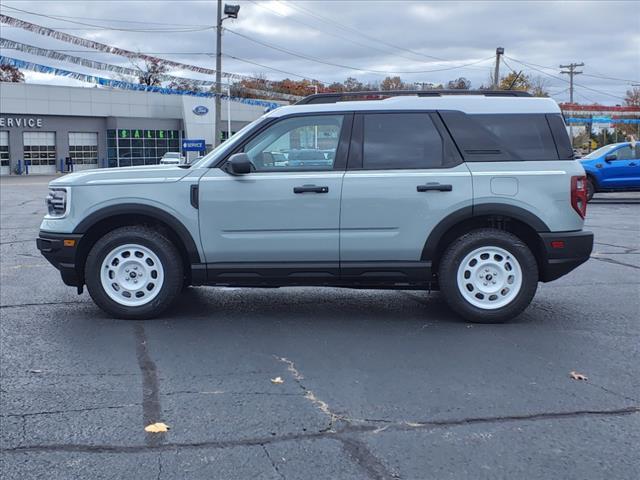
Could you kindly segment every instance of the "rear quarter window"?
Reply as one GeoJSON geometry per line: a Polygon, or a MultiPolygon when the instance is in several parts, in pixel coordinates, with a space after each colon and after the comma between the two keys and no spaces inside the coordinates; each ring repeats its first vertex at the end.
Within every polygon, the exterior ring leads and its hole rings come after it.
{"type": "Polygon", "coordinates": [[[489,132],[497,138],[500,146],[518,157],[517,159],[526,161],[537,160],[557,160],[559,157],[549,124],[544,114],[482,114],[471,116],[489,132]]]}

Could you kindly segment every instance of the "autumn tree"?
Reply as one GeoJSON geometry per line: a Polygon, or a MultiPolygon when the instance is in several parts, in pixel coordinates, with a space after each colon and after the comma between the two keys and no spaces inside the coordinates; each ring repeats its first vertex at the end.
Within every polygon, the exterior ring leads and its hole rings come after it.
{"type": "Polygon", "coordinates": [[[363,83],[357,80],[357,79],[353,77],[349,77],[343,82],[344,90],[344,91],[349,92],[351,92],[362,91],[364,87],[363,83]]]}
{"type": "Polygon", "coordinates": [[[138,79],[139,83],[144,85],[151,86],[161,86],[162,81],[161,79],[163,74],[167,72],[167,67],[163,64],[156,60],[149,60],[145,61],[145,65],[144,69],[137,67],[140,73],[138,79]]]}
{"type": "Polygon", "coordinates": [[[0,82],[23,83],[25,79],[24,75],[19,69],[14,66],[10,65],[0,65],[0,82]]]}
{"type": "MultiPolygon", "coordinates": [[[[634,107],[640,107],[640,87],[634,87],[631,89],[626,91],[626,95],[624,101],[624,105],[634,107]]],[[[620,134],[624,135],[626,137],[632,135],[639,141],[638,128],[637,124],[620,123],[615,125],[620,134]]]]}
{"type": "Polygon", "coordinates": [[[528,91],[531,87],[531,83],[529,77],[521,72],[512,72],[501,79],[499,89],[504,90],[515,90],[528,91]]]}
{"type": "Polygon", "coordinates": [[[408,85],[403,82],[399,76],[395,76],[393,77],[386,77],[380,84],[380,90],[401,90],[408,89],[408,85]]]}
{"type": "Polygon", "coordinates": [[[471,88],[471,84],[470,80],[469,80],[464,77],[459,77],[458,79],[452,80],[447,83],[447,88],[450,89],[460,89],[467,90],[471,88]]]}

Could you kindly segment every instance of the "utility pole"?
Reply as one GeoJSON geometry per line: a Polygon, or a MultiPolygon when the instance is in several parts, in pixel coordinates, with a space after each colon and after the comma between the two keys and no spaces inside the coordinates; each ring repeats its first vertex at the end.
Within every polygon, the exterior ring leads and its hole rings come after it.
{"type": "Polygon", "coordinates": [[[216,61],[215,110],[214,137],[214,147],[217,147],[221,141],[221,95],[222,91],[221,84],[222,52],[221,48],[222,34],[222,0],[218,0],[217,5],[216,41],[216,61]]]}
{"type": "MultiPolygon", "coordinates": [[[[238,13],[240,9],[240,5],[224,5],[224,11],[225,17],[223,17],[223,7],[222,0],[217,0],[216,44],[216,67],[215,102],[214,144],[216,148],[221,142],[221,106],[222,84],[222,51],[221,47],[222,35],[222,24],[224,20],[228,18],[235,19],[238,17],[238,13]]],[[[229,130],[228,137],[232,133],[229,130]]]]}
{"type": "Polygon", "coordinates": [[[504,54],[504,48],[502,47],[497,47],[496,50],[496,56],[493,87],[496,91],[497,90],[499,89],[500,81],[499,73],[500,67],[500,59],[503,54],[504,54]]]}
{"type": "MultiPolygon", "coordinates": [[[[570,104],[574,104],[574,76],[583,73],[582,71],[577,71],[576,68],[584,66],[583,62],[579,63],[571,63],[568,65],[560,65],[559,67],[562,69],[568,69],[566,70],[561,70],[560,74],[568,74],[569,78],[570,88],[569,86],[570,94],[570,104]]],[[[569,131],[572,147],[573,145],[574,138],[573,135],[573,126],[571,123],[569,127],[569,131]]]]}

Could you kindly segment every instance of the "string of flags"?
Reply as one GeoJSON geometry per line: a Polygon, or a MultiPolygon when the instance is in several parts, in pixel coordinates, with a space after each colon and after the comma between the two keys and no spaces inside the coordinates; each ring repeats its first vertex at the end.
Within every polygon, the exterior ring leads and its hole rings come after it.
{"type": "MultiPolygon", "coordinates": [[[[163,94],[186,95],[201,97],[213,97],[217,95],[213,92],[200,92],[185,90],[180,90],[164,87],[147,85],[105,78],[67,70],[48,66],[0,55],[0,65],[10,65],[14,67],[26,70],[66,77],[103,86],[127,90],[131,90],[151,92],[163,94]]],[[[220,98],[249,105],[265,107],[270,110],[280,107],[279,103],[256,99],[243,98],[221,94],[220,98]]]]}
{"type": "MultiPolygon", "coordinates": [[[[92,69],[106,71],[122,75],[137,77],[144,73],[142,70],[96,61],[68,54],[23,43],[0,37],[0,48],[10,49],[29,54],[48,58],[54,60],[70,63],[92,69]]],[[[214,86],[217,82],[208,80],[194,79],[160,73],[155,75],[160,81],[182,83],[206,87],[214,86]]],[[[242,90],[248,93],[292,101],[296,101],[303,97],[293,95],[262,90],[242,87],[242,90]]]]}

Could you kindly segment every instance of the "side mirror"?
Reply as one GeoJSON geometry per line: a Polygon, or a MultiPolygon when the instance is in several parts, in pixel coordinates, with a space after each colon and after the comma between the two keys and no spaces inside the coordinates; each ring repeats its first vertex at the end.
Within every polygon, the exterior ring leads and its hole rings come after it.
{"type": "Polygon", "coordinates": [[[605,162],[607,162],[608,163],[617,159],[617,155],[615,154],[609,154],[605,156],[605,162]]]}
{"type": "Polygon", "coordinates": [[[231,156],[227,162],[228,168],[229,173],[236,175],[241,175],[250,173],[252,169],[252,164],[247,154],[245,153],[238,153],[231,156]]]}

